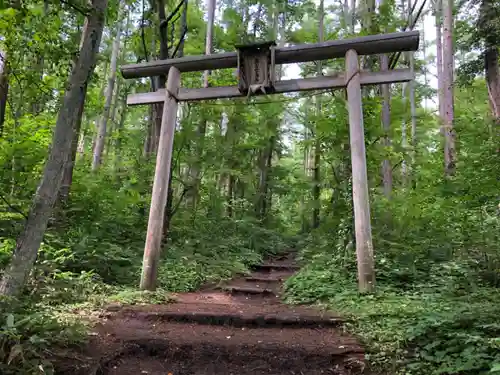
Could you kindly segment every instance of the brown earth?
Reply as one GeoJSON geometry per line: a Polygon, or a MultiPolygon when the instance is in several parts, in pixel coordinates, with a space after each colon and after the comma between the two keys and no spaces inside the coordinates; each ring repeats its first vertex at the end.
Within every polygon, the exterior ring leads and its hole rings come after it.
{"type": "Polygon", "coordinates": [[[256,268],[251,275],[239,277],[230,281],[204,288],[200,292],[175,294],[175,302],[166,305],[124,306],[109,306],[101,317],[101,321],[95,328],[91,345],[87,348],[88,354],[95,361],[92,367],[81,368],[80,374],[111,375],[161,374],[184,375],[277,375],[362,374],[364,367],[363,349],[354,338],[343,333],[341,318],[330,313],[302,306],[288,306],[281,303],[279,297],[282,282],[299,268],[289,257],[284,259],[271,259],[256,268]]]}

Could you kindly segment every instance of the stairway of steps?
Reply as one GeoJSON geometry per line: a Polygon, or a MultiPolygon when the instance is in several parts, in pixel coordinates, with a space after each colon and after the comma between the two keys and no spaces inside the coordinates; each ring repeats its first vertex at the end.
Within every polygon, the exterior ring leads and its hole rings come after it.
{"type": "Polygon", "coordinates": [[[291,306],[283,304],[280,299],[281,289],[284,281],[300,269],[290,253],[284,256],[271,258],[253,268],[252,273],[203,288],[198,292],[174,294],[174,302],[164,305],[110,306],[104,314],[102,322],[95,327],[96,346],[108,354],[101,358],[95,372],[99,375],[159,374],[184,375],[271,375],[362,374],[364,367],[364,351],[356,339],[344,333],[342,327],[343,319],[329,312],[303,306],[291,306]]]}

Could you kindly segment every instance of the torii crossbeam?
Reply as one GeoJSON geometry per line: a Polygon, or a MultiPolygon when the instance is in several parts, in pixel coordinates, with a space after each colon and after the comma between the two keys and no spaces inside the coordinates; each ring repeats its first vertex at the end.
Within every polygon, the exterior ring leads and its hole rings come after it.
{"type": "Polygon", "coordinates": [[[124,79],[168,75],[166,89],[151,92],[128,95],[127,105],[164,103],[146,240],[140,289],[155,290],[158,264],[160,258],[164,211],[167,203],[167,188],[171,170],[171,163],[178,102],[240,97],[263,93],[270,94],[325,89],[346,88],[348,101],[354,214],[359,289],[363,292],[373,290],[375,283],[374,263],[365,148],[361,86],[412,81],[414,73],[408,69],[402,69],[373,72],[360,70],[358,56],[410,51],[416,51],[419,46],[419,31],[409,31],[360,37],[280,48],[275,48],[274,43],[265,43],[239,47],[237,52],[184,57],[123,66],[121,70],[124,79]],[[296,63],[329,59],[345,57],[346,65],[345,72],[334,75],[300,79],[275,81],[275,64],[296,63]],[[181,89],[181,72],[202,71],[238,67],[239,86],[181,89]]]}

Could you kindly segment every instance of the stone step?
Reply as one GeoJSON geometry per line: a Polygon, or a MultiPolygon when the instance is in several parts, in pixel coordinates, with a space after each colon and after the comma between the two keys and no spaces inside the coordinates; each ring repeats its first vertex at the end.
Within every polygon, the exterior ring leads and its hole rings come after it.
{"type": "Polygon", "coordinates": [[[334,329],[326,329],[320,333],[314,329],[283,330],[279,329],[255,329],[190,325],[173,323],[137,324],[132,332],[121,326],[123,322],[110,321],[107,328],[109,330],[116,324],[112,331],[115,339],[120,341],[126,349],[113,358],[108,358],[101,366],[101,375],[146,374],[152,375],[179,374],[209,375],[292,374],[348,374],[342,370],[350,366],[363,366],[363,350],[357,343],[355,339],[343,336],[341,332],[334,329]]]}
{"type": "Polygon", "coordinates": [[[260,294],[268,296],[278,296],[280,291],[280,282],[276,280],[260,281],[256,280],[250,281],[246,278],[228,281],[219,286],[220,289],[229,292],[233,294],[245,294],[256,295],[260,294]]]}
{"type": "Polygon", "coordinates": [[[245,304],[233,305],[202,303],[174,303],[167,305],[158,306],[151,310],[152,305],[145,307],[140,306],[124,307],[115,313],[111,312],[105,313],[104,316],[111,319],[115,318],[131,318],[156,322],[178,322],[237,327],[284,328],[305,328],[337,327],[343,323],[344,319],[329,313],[325,313],[318,310],[301,307],[289,307],[281,305],[267,304],[245,304]]]}
{"type": "Polygon", "coordinates": [[[260,281],[264,282],[275,281],[282,282],[292,276],[295,272],[292,270],[272,270],[268,271],[254,272],[246,276],[244,280],[251,281],[260,281]]]}
{"type": "Polygon", "coordinates": [[[298,265],[287,261],[288,262],[268,262],[253,266],[253,270],[254,269],[258,271],[269,272],[278,270],[281,271],[285,270],[289,271],[293,271],[295,272],[299,270],[301,268],[298,265]]]}

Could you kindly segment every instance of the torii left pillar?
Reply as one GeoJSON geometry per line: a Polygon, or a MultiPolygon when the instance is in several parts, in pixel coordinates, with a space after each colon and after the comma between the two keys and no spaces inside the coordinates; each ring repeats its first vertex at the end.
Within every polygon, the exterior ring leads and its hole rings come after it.
{"type": "Polygon", "coordinates": [[[366,157],[364,131],[360,71],[358,56],[356,50],[349,50],[346,54],[346,83],[348,102],[351,154],[352,176],[352,192],[354,211],[354,216],[358,278],[358,286],[360,292],[372,292],[375,287],[375,276],[369,198],[366,157]]]}
{"type": "Polygon", "coordinates": [[[144,252],[143,263],[140,285],[140,289],[145,290],[155,290],[156,286],[158,264],[161,253],[161,243],[164,221],[165,206],[166,206],[168,194],[168,182],[170,178],[174,136],[177,116],[178,104],[177,96],[180,88],[181,77],[180,72],[176,67],[170,67],[168,75],[165,92],[166,94],[163,109],[160,135],[156,161],[155,172],[149,216],[147,233],[144,252]]]}

